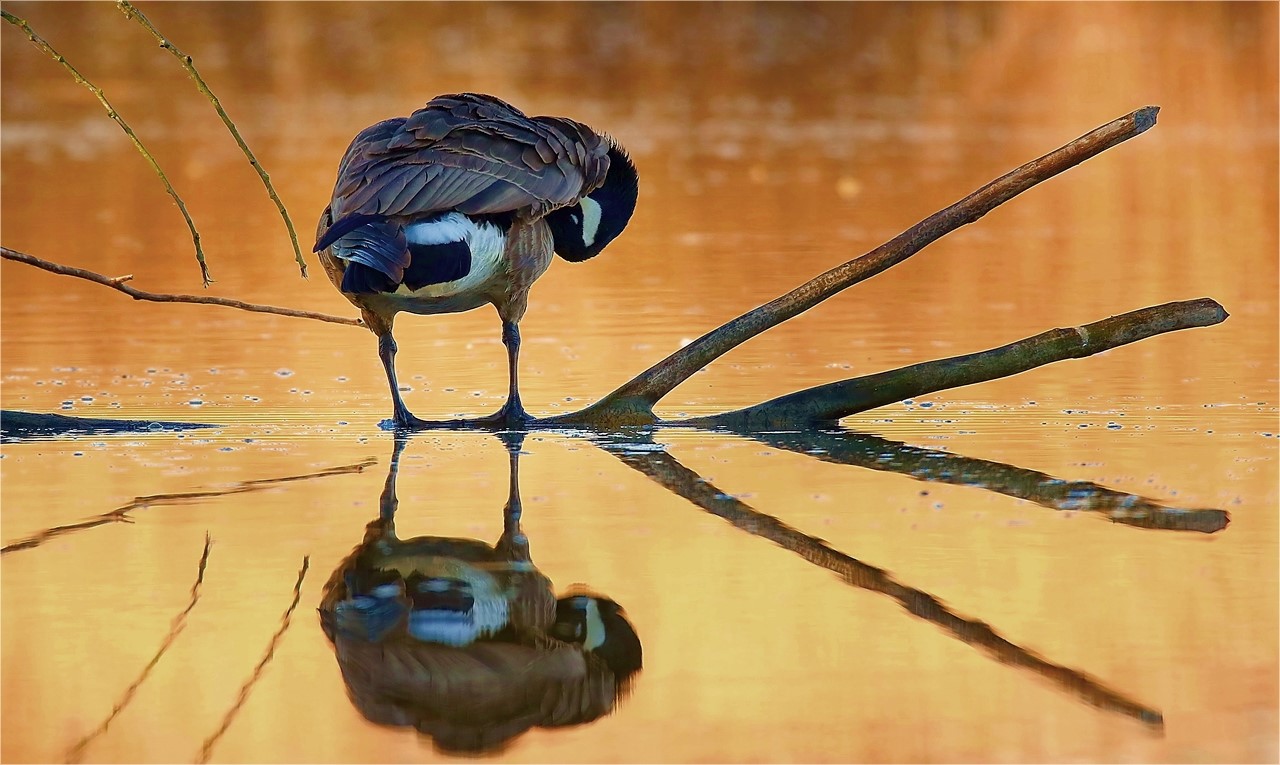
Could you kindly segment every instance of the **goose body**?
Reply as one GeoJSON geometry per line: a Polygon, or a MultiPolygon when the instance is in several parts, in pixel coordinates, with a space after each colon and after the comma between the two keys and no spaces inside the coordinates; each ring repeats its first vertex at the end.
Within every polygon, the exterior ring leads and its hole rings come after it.
{"type": "Polygon", "coordinates": [[[436,314],[466,311],[491,303],[500,315],[509,364],[508,403],[488,420],[501,425],[522,424],[528,420],[519,398],[517,368],[520,339],[518,324],[526,311],[529,288],[549,267],[554,253],[573,262],[594,257],[624,229],[634,209],[638,188],[635,167],[617,142],[575,121],[557,117],[530,117],[493,96],[466,93],[437,97],[408,117],[384,120],[358,133],[340,163],[331,203],[321,216],[315,248],[331,281],[361,312],[366,324],[379,338],[379,351],[392,392],[395,425],[409,427],[422,424],[404,405],[395,378],[392,327],[396,313],[436,314]]]}

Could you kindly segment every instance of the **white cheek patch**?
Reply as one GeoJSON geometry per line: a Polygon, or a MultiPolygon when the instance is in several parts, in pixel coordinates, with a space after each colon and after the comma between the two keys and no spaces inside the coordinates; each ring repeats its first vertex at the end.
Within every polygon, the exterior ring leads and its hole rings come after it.
{"type": "Polygon", "coordinates": [[[599,228],[602,212],[600,205],[588,197],[583,197],[580,202],[584,215],[582,227],[583,243],[589,247],[593,245],[599,228]]]}

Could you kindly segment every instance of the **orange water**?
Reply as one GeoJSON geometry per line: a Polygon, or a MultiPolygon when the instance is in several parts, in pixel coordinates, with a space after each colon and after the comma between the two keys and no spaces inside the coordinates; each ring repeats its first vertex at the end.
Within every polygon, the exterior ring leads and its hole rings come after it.
{"type": "MultiPolygon", "coordinates": [[[[645,670],[617,712],[586,727],[526,732],[502,756],[513,761],[1275,761],[1277,757],[1277,11],[1266,4],[897,5],[316,4],[150,5],[142,10],[194,60],[272,176],[307,249],[342,151],[356,130],[448,91],[490,91],[533,113],[566,114],[611,133],[631,150],[642,175],[642,201],[626,234],[589,264],[557,263],[533,291],[522,362],[523,399],[536,415],[579,408],[708,329],[865,250],[1019,164],[1146,103],[1162,106],[1157,128],[1027,193],[899,266],[746,344],[675,390],[659,407],[668,416],[734,409],[805,386],[968,351],[1166,301],[1213,296],[1232,314],[1227,322],[862,414],[842,424],[886,439],[1140,494],[1174,507],[1228,509],[1231,527],[1214,535],[1140,530],[986,491],[830,462],[740,437],[677,428],[653,434],[670,456],[723,491],[991,627],[1010,641],[1164,714],[1163,732],[1084,702],[1033,672],[1001,664],[882,595],[852,586],[790,552],[721,521],[574,433],[533,434],[523,445],[521,484],[534,563],[561,589],[582,581],[624,605],[645,646],[645,670]]],[[[126,707],[83,751],[86,761],[189,761],[218,727],[276,631],[304,555],[311,561],[293,624],[211,756],[218,761],[413,761],[447,759],[411,730],[374,727],[353,708],[314,612],[323,582],[375,516],[392,443],[377,423],[391,413],[372,337],[365,330],[207,307],[148,304],[6,260],[1,271],[3,407],[88,416],[185,419],[219,424],[209,431],[4,444],[2,542],[102,514],[139,496],[206,490],[377,459],[362,471],[268,485],[259,490],[133,510],[134,523],[105,524],[3,556],[0,760],[59,761],[109,715],[186,607],[206,531],[215,539],[199,604],[126,707]]],[[[86,90],[5,24],[0,127],[4,246],[169,292],[201,292],[187,228],[151,171],[86,90]]],[[[282,222],[238,149],[174,60],[110,5],[6,3],[98,85],[156,155],[198,223],[216,283],[207,293],[354,316],[318,271],[299,279],[282,222]]],[[[508,474],[503,445],[487,434],[427,433],[411,440],[400,468],[400,533],[496,540],[508,474]]],[[[505,361],[496,318],[489,310],[399,322],[400,375],[418,415],[486,414],[505,396],[505,361]]]]}

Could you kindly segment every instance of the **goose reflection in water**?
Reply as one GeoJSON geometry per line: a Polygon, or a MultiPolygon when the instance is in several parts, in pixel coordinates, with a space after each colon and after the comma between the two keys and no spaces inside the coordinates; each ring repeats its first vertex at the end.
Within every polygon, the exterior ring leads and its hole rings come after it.
{"type": "Polygon", "coordinates": [[[502,434],[510,455],[510,487],[502,534],[493,546],[474,539],[423,537],[399,540],[395,532],[397,470],[407,439],[397,437],[380,503],[380,517],[367,525],[364,539],[328,579],[319,611],[323,629],[333,646],[350,699],[364,717],[380,725],[411,726],[430,737],[441,752],[486,753],[500,750],[529,728],[584,724],[611,712],[642,666],[640,639],[617,603],[577,586],[557,600],[550,580],[532,564],[528,541],[521,530],[518,461],[523,434],[502,434]]]}

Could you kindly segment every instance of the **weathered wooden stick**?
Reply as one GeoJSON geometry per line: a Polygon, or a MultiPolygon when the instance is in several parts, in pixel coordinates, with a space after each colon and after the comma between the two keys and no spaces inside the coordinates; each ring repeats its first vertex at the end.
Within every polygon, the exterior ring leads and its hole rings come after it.
{"type": "Polygon", "coordinates": [[[128,0],[117,0],[117,8],[128,18],[135,20],[159,42],[160,47],[168,51],[175,56],[193,80],[198,90],[206,96],[244,154],[257,173],[285,223],[297,263],[304,279],[307,275],[307,265],[300,250],[295,229],[284,205],[272,184],[268,175],[242,137],[234,124],[223,108],[220,101],[208,86],[195,67],[192,57],[182,52],[158,31],[148,18],[128,0]]]}
{"type": "MultiPolygon", "coordinates": [[[[812,563],[835,573],[851,585],[886,595],[897,601],[910,613],[942,628],[964,642],[982,649],[1001,662],[1031,670],[1094,706],[1131,717],[1157,728],[1163,728],[1163,714],[1109,688],[1085,673],[1050,661],[1006,639],[984,622],[959,615],[931,594],[898,582],[889,572],[862,562],[786,524],[777,518],[760,512],[722,491],[663,451],[627,449],[627,443],[602,441],[600,445],[622,461],[693,504],[754,535],[767,539],[812,563]]],[[[652,446],[648,440],[642,446],[652,446]]]]}
{"type": "Polygon", "coordinates": [[[1153,499],[1112,489],[1092,482],[1063,480],[1041,472],[1008,464],[923,448],[885,439],[875,435],[844,430],[837,431],[806,429],[795,431],[745,431],[739,434],[776,448],[797,452],[823,461],[902,474],[922,481],[978,488],[1035,503],[1052,510],[1095,513],[1113,522],[1140,528],[1215,533],[1227,528],[1231,516],[1225,510],[1206,508],[1184,509],[1167,506],[1153,499]]]}
{"type": "Polygon", "coordinates": [[[249,303],[228,298],[147,292],[130,286],[124,283],[133,277],[129,276],[112,278],[90,271],[47,261],[40,258],[0,246],[0,257],[24,263],[58,274],[76,277],[106,286],[124,293],[136,300],[157,302],[217,305],[255,312],[310,319],[353,326],[363,326],[362,320],[355,318],[347,318],[307,311],[249,303]]]}
{"type": "Polygon", "coordinates": [[[1140,309],[1079,327],[1053,330],[987,351],[928,362],[806,389],[743,409],[689,420],[681,424],[755,430],[833,423],[843,417],[916,396],[1017,374],[1055,361],[1084,357],[1163,333],[1221,323],[1229,314],[1213,299],[1203,298],[1140,309]]]}
{"type": "Polygon", "coordinates": [[[589,423],[600,425],[647,424],[657,421],[652,409],[659,400],[687,378],[739,344],[803,312],[847,288],[905,260],[945,234],[974,221],[1020,193],[1124,141],[1145,132],[1155,124],[1159,108],[1150,105],[1100,127],[1039,159],[1033,160],[977,190],[965,198],[921,221],[890,241],[864,255],[824,273],[792,291],[709,332],[642,373],[582,412],[558,416],[555,420],[564,424],[589,423]]]}
{"type": "Polygon", "coordinates": [[[196,257],[201,270],[203,285],[207,288],[212,281],[200,242],[200,236],[182,198],[177,193],[154,157],[145,147],[132,129],[116,111],[110,103],[101,89],[88,80],[46,41],[33,31],[26,21],[5,10],[0,10],[0,17],[10,24],[23,30],[31,42],[49,55],[66,69],[76,81],[92,92],[106,110],[109,117],[116,122],[134,144],[136,148],[148,162],[179,209],[190,231],[193,241],[196,257]]]}

